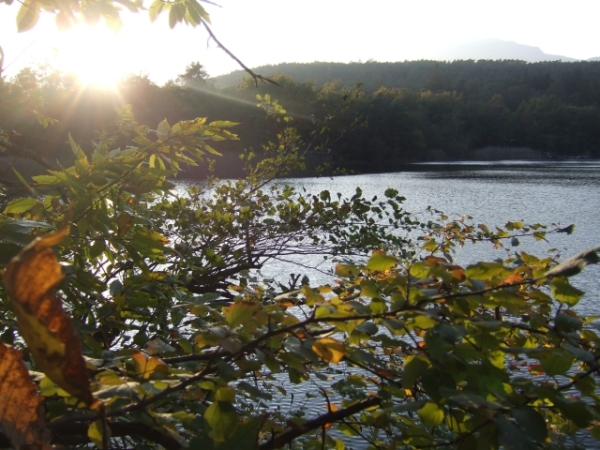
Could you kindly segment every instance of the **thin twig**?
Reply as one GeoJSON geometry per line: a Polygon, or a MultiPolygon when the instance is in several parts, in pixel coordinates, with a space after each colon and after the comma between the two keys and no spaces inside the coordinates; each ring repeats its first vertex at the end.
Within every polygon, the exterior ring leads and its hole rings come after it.
{"type": "Polygon", "coordinates": [[[258,80],[283,88],[280,84],[272,80],[261,75],[257,74],[249,68],[238,58],[219,41],[216,36],[205,21],[201,21],[213,41],[231,58],[247,72],[254,80],[258,87],[258,80]]]}

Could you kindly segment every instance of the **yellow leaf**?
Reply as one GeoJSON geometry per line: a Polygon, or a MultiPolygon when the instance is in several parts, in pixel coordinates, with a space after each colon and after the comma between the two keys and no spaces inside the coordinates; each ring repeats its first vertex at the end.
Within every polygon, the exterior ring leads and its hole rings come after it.
{"type": "Polygon", "coordinates": [[[38,367],[57,385],[90,406],[94,403],[90,388],[86,365],[81,353],[81,343],[71,320],[64,312],[61,301],[55,294],[55,288],[63,277],[60,265],[57,261],[51,247],[59,243],[68,232],[68,228],[64,227],[56,233],[36,239],[11,260],[4,273],[4,282],[10,297],[13,310],[16,316],[21,334],[38,367]]]}
{"type": "Polygon", "coordinates": [[[168,373],[168,365],[160,359],[155,357],[152,357],[140,351],[135,351],[133,354],[133,358],[136,368],[137,373],[141,375],[145,379],[155,379],[164,378],[168,373]]]}
{"type": "Polygon", "coordinates": [[[49,444],[49,436],[44,433],[45,424],[43,406],[42,408],[43,397],[36,394],[36,387],[31,380],[27,369],[22,361],[22,356],[20,352],[0,342],[0,429],[3,435],[10,440],[13,448],[38,448],[43,450],[51,448],[49,444]]]}
{"type": "MultiPolygon", "coordinates": [[[[338,406],[334,404],[330,403],[327,403],[327,406],[328,412],[335,412],[339,410],[338,406]]],[[[329,429],[332,427],[333,423],[326,423],[324,426],[325,429],[329,429]]]]}
{"type": "Polygon", "coordinates": [[[345,348],[343,343],[337,340],[330,338],[323,338],[315,340],[312,346],[312,350],[326,362],[331,363],[338,364],[344,356],[345,352],[345,348]]]}
{"type": "Polygon", "coordinates": [[[102,420],[96,420],[89,425],[88,430],[88,436],[93,443],[99,448],[104,448],[104,441],[107,441],[110,436],[110,430],[107,425],[106,429],[104,428],[102,420]],[[104,436],[104,431],[106,431],[107,436],[104,436]]]}

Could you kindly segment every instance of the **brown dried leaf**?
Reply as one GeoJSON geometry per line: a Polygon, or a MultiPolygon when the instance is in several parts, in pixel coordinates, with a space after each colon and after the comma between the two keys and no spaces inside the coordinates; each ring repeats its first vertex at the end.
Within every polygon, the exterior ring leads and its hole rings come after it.
{"type": "Polygon", "coordinates": [[[596,264],[600,262],[600,256],[597,254],[600,253],[600,245],[593,248],[585,250],[570,258],[554,267],[546,273],[546,277],[551,277],[564,276],[569,277],[577,274],[583,270],[588,264],[596,264]]]}
{"type": "Polygon", "coordinates": [[[31,380],[28,372],[22,361],[22,353],[0,342],[0,429],[4,435],[11,443],[14,448],[49,449],[49,436],[45,429],[45,420],[42,407],[43,397],[36,394],[36,386],[31,380]]]}
{"type": "Polygon", "coordinates": [[[61,301],[55,294],[55,288],[63,278],[61,268],[51,247],[59,243],[68,232],[68,228],[64,227],[55,234],[36,239],[11,260],[4,274],[4,282],[10,296],[13,310],[17,318],[20,331],[38,367],[57,385],[90,406],[94,403],[84,360],[81,353],[81,344],[71,320],[64,312],[61,301]]]}

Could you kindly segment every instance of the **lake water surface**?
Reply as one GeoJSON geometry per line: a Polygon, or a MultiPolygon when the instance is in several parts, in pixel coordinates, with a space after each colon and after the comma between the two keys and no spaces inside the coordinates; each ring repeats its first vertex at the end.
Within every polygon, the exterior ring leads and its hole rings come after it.
{"type": "MultiPolygon", "coordinates": [[[[407,211],[417,214],[424,219],[432,215],[427,211],[429,207],[442,211],[451,219],[471,215],[475,223],[484,223],[490,226],[503,226],[508,221],[522,221],[527,224],[539,223],[549,225],[549,229],[575,224],[575,230],[571,236],[563,233],[548,235],[548,243],[524,239],[517,248],[543,257],[549,249],[557,249],[562,260],[600,243],[600,161],[546,162],[529,162],[508,161],[488,163],[413,164],[405,171],[393,173],[314,178],[297,178],[281,180],[301,190],[316,193],[326,189],[333,193],[339,192],[349,198],[359,185],[367,199],[375,195],[382,197],[385,188],[396,188],[406,199],[404,206],[407,211]]],[[[581,313],[600,315],[600,267],[592,266],[572,279],[573,284],[587,292],[578,306],[581,313]]],[[[503,257],[503,253],[491,251],[491,245],[480,245],[462,248],[457,256],[459,262],[463,264],[503,257]]],[[[263,272],[266,276],[287,277],[287,273],[300,269],[277,263],[265,268],[263,272]]]]}

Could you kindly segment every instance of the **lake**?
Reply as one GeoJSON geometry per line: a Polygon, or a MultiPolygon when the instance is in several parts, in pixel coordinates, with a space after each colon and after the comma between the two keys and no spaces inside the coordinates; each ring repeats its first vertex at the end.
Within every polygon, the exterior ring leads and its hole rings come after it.
{"type": "MultiPolygon", "coordinates": [[[[333,194],[339,192],[349,198],[359,185],[367,199],[375,195],[382,196],[386,187],[397,189],[406,199],[404,208],[424,219],[431,217],[431,208],[443,211],[452,219],[467,215],[473,216],[473,222],[502,226],[508,221],[521,220],[527,224],[556,224],[548,228],[564,227],[574,223],[576,227],[572,236],[562,233],[548,235],[548,242],[536,242],[531,239],[521,239],[522,244],[511,250],[518,251],[523,250],[542,256],[551,248],[565,259],[583,250],[600,244],[600,161],[548,162],[510,162],[487,163],[414,164],[399,172],[393,173],[314,178],[296,178],[281,180],[301,191],[316,193],[326,189],[333,194]]],[[[328,373],[328,381],[315,380],[313,384],[294,385],[288,382],[286,374],[276,375],[277,380],[288,390],[288,396],[276,396],[269,404],[269,408],[286,410],[305,411],[310,418],[323,411],[323,402],[319,395],[319,386],[327,387],[353,369],[342,364],[328,373]]],[[[576,307],[581,314],[600,316],[600,266],[591,266],[572,279],[572,283],[587,293],[576,307]]],[[[461,264],[506,256],[503,251],[492,251],[491,245],[479,244],[461,249],[455,257],[461,264]]],[[[263,275],[286,280],[290,273],[304,270],[295,265],[272,262],[261,270],[263,275]]],[[[327,275],[317,272],[310,275],[312,284],[329,282],[327,275]]],[[[344,437],[349,448],[365,449],[367,444],[344,437]]],[[[596,441],[583,438],[588,448],[598,445],[596,441]]],[[[299,259],[299,262],[311,265],[316,262],[299,259]]],[[[343,437],[339,432],[331,430],[334,437],[343,437]]]]}
{"type": "MultiPolygon", "coordinates": [[[[600,161],[535,162],[506,161],[477,163],[411,164],[405,171],[393,173],[311,178],[293,178],[281,180],[301,191],[316,193],[326,189],[333,193],[339,192],[349,198],[359,185],[367,199],[382,194],[387,187],[396,189],[406,198],[404,208],[422,218],[432,217],[428,207],[442,211],[452,219],[470,215],[475,223],[485,223],[490,226],[503,226],[508,221],[520,220],[527,224],[539,223],[549,225],[549,229],[576,224],[572,236],[562,233],[548,235],[548,242],[535,242],[531,239],[521,239],[521,245],[515,248],[543,256],[549,249],[556,249],[563,260],[585,249],[600,245],[600,161]]],[[[580,313],[600,315],[600,267],[592,266],[572,279],[572,283],[587,292],[578,306],[580,313]]],[[[502,252],[492,250],[490,245],[480,245],[462,248],[456,257],[459,263],[466,264],[485,259],[493,259],[504,256],[502,252]]],[[[273,263],[262,269],[263,275],[287,280],[289,272],[299,272],[298,266],[273,263]]],[[[314,273],[311,281],[328,282],[323,275],[314,273]]],[[[309,264],[314,261],[300,261],[309,264]]]]}

